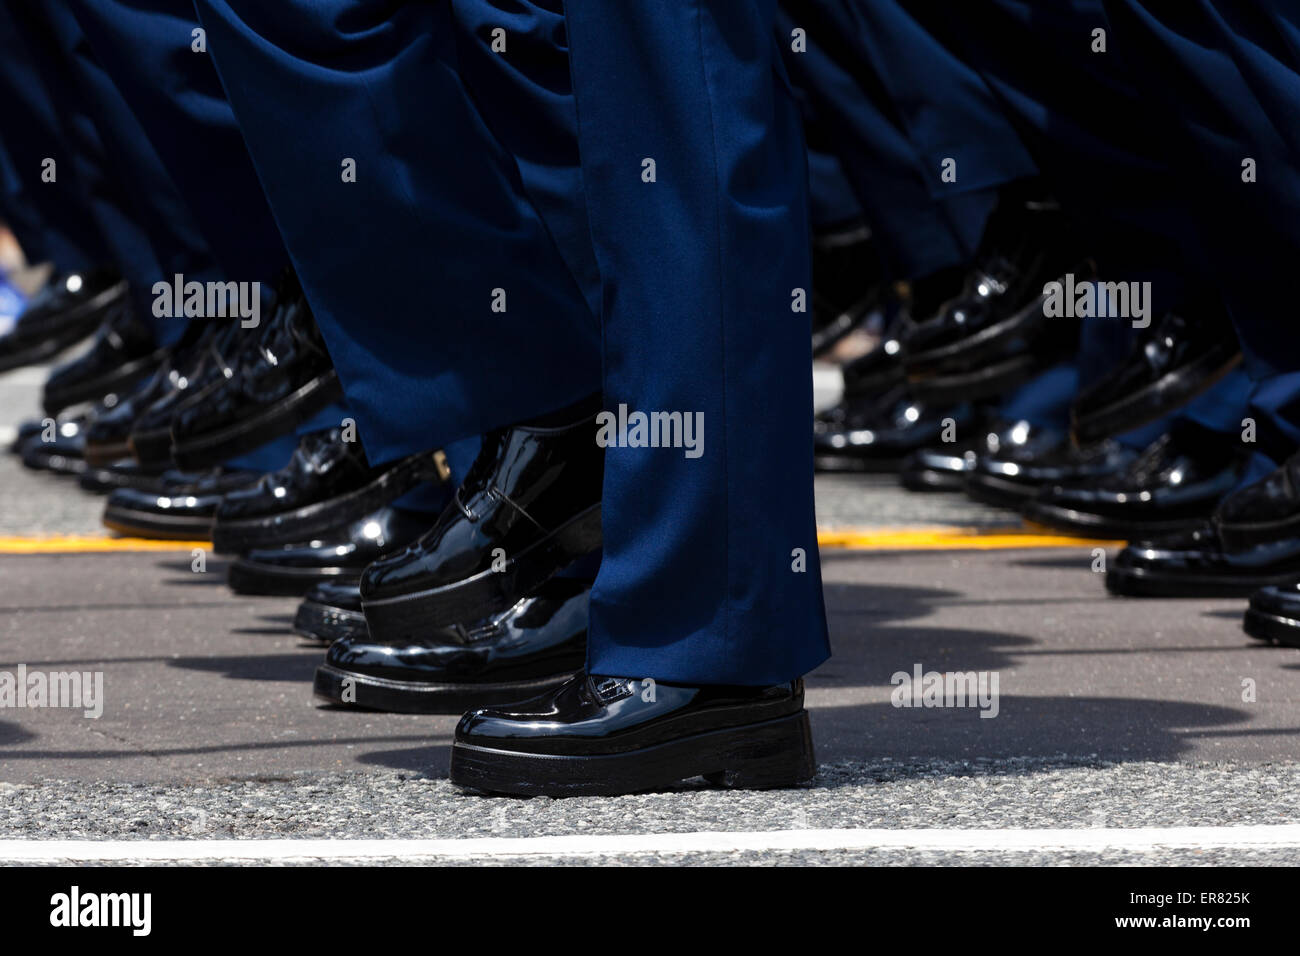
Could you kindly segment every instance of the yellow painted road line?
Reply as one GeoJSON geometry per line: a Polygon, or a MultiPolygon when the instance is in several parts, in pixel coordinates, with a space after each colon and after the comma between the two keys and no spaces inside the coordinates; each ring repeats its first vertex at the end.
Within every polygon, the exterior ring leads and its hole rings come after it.
{"type": "MultiPolygon", "coordinates": [[[[1027,548],[1120,547],[1125,542],[1057,535],[1014,526],[986,529],[954,526],[903,527],[852,527],[818,531],[818,545],[827,548],[886,551],[927,550],[989,550],[1027,548]]],[[[138,538],[99,536],[48,536],[44,537],[0,536],[0,554],[52,554],[189,551],[195,548],[211,549],[210,541],[167,541],[138,538]]]]}
{"type": "Polygon", "coordinates": [[[212,543],[203,541],[170,541],[123,537],[93,536],[49,536],[45,537],[0,537],[0,554],[54,554],[132,552],[166,552],[189,551],[195,548],[210,549],[212,543]]]}
{"type": "Polygon", "coordinates": [[[818,531],[818,542],[820,547],[862,550],[984,550],[1030,548],[1101,547],[1105,548],[1122,547],[1126,542],[1076,537],[1044,533],[1018,526],[984,529],[957,526],[933,527],[858,527],[818,531]]]}

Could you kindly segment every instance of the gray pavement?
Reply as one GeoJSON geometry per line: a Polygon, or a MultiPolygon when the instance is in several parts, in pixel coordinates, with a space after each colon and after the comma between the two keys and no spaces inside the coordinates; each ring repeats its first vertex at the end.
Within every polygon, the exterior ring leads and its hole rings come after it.
{"type": "MultiPolygon", "coordinates": [[[[1104,828],[1300,824],[1300,652],[1262,646],[1241,633],[1239,600],[1123,600],[1106,597],[1088,546],[1070,548],[923,552],[824,550],[823,564],[834,657],[808,679],[808,699],[822,771],[811,786],[783,793],[732,793],[690,782],[671,792],[611,799],[493,800],[459,793],[446,782],[447,747],[456,719],[338,711],[316,705],[308,683],[324,651],[287,633],[294,600],[235,598],[224,586],[222,561],[209,557],[206,572],[193,572],[188,552],[37,554],[0,553],[0,671],[102,671],[105,701],[100,719],[61,709],[0,709],[0,839],[456,838],[873,828],[1104,828]],[[998,679],[997,717],[981,718],[977,707],[895,707],[891,676],[921,671],[985,673],[998,679]]],[[[1297,863],[1297,847],[1124,850],[1021,849],[969,851],[866,849],[609,854],[613,862],[726,863],[1297,863]]],[[[823,526],[1014,526],[1014,517],[952,496],[907,495],[886,479],[838,476],[818,480],[818,511],[823,526]]],[[[11,456],[0,456],[0,536],[100,535],[98,500],[68,482],[24,471],[11,456]]],[[[33,405],[31,384],[0,376],[1,428],[33,405]]],[[[552,854],[546,863],[589,861],[552,854]]]]}

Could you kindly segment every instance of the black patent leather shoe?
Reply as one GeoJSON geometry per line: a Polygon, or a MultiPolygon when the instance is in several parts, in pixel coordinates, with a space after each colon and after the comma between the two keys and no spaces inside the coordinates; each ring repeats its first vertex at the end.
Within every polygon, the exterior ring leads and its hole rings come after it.
{"type": "Polygon", "coordinates": [[[1284,586],[1265,587],[1251,595],[1249,605],[1244,617],[1243,626],[1247,634],[1258,639],[1283,646],[1300,648],[1300,584],[1291,583],[1284,586]]]}
{"type": "Polygon", "coordinates": [[[99,494],[107,494],[122,488],[130,488],[144,491],[161,492],[164,486],[163,473],[144,469],[133,459],[126,458],[106,465],[88,466],[78,479],[79,486],[84,490],[99,494]]]}
{"type": "Polygon", "coordinates": [[[574,560],[597,549],[601,542],[600,502],[604,451],[596,442],[595,416],[585,413],[563,425],[524,424],[496,430],[484,437],[480,453],[436,525],[415,544],[368,567],[360,582],[369,632],[376,640],[392,643],[426,634],[432,629],[480,618],[485,614],[505,610],[574,560]]]}
{"type": "Polygon", "coordinates": [[[87,403],[102,403],[110,407],[152,375],[164,361],[166,352],[158,347],[151,328],[138,318],[130,301],[124,300],[110,308],[88,348],[78,356],[52,370],[44,386],[43,403],[46,414],[53,416],[70,407],[87,403]]]}
{"type": "Polygon", "coordinates": [[[170,377],[167,384],[172,386],[153,402],[142,408],[131,422],[126,442],[131,454],[145,467],[172,468],[172,421],[180,411],[202,403],[218,384],[234,376],[244,351],[255,346],[256,340],[236,322],[206,322],[203,332],[177,365],[177,375],[170,377]]]}
{"type": "Polygon", "coordinates": [[[912,398],[904,387],[899,386],[876,398],[849,399],[814,420],[814,464],[819,471],[848,471],[882,473],[896,473],[906,455],[920,448],[939,442],[950,421],[957,432],[974,426],[981,416],[979,410],[968,404],[953,406],[937,406],[912,398]]]}
{"type": "Polygon", "coordinates": [[[127,285],[116,272],[104,268],[81,273],[63,273],[52,276],[43,288],[34,295],[17,319],[12,329],[0,338],[0,372],[46,361],[94,333],[112,309],[126,301],[127,285]]]}
{"type": "Polygon", "coordinates": [[[256,338],[257,345],[240,353],[241,360],[231,377],[221,379],[175,413],[171,422],[172,456],[179,467],[190,469],[210,467],[248,452],[277,437],[288,434],[330,404],[343,398],[338,378],[302,291],[291,276],[281,281],[273,314],[262,329],[241,331],[256,338]]]}
{"type": "Polygon", "coordinates": [[[521,701],[554,688],[582,669],[586,652],[587,610],[590,582],[555,577],[507,610],[474,622],[436,629],[424,636],[394,644],[378,643],[364,634],[336,641],[328,650],[325,663],[316,671],[315,695],[330,702],[374,710],[405,713],[460,713],[470,708],[521,701]]]}
{"type": "MultiPolygon", "coordinates": [[[[224,331],[217,323],[192,321],[179,341],[163,351],[164,360],[154,374],[123,397],[114,407],[97,414],[87,433],[85,454],[89,466],[102,466],[136,454],[130,439],[140,421],[153,409],[173,405],[188,394],[195,382],[195,369],[204,361],[213,340],[224,331]]],[[[170,469],[170,443],[165,457],[141,459],[146,470],[162,471],[170,469]]]]}
{"type": "Polygon", "coordinates": [[[963,491],[966,486],[966,479],[981,456],[995,456],[1028,439],[1033,431],[1032,426],[1022,422],[999,420],[986,425],[978,425],[955,434],[953,442],[926,447],[909,454],[903,461],[899,470],[900,483],[910,491],[963,491]]]}
{"type": "Polygon", "coordinates": [[[1131,430],[1162,418],[1216,383],[1242,360],[1234,331],[1222,309],[1202,308],[1190,314],[1168,312],[1139,339],[1125,361],[1112,372],[1081,391],[1072,408],[1072,429],[1078,443],[1086,443],[1131,430]]]}
{"type": "Polygon", "coordinates": [[[847,406],[856,401],[865,400],[869,402],[875,400],[903,382],[904,376],[901,355],[902,346],[901,340],[911,322],[906,312],[899,312],[890,323],[876,346],[865,353],[844,363],[841,368],[843,380],[843,398],[839,405],[844,409],[840,417],[848,412],[847,406]]]}
{"type": "Polygon", "coordinates": [[[1135,452],[1110,440],[1081,448],[1075,447],[1064,430],[1034,426],[1027,422],[1019,422],[1002,433],[999,451],[979,456],[966,477],[966,491],[969,497],[980,502],[1019,510],[1046,485],[1066,485],[1116,474],[1129,466],[1136,456],[1135,452]]]}
{"type": "Polygon", "coordinates": [[[16,434],[8,447],[9,453],[21,456],[30,442],[39,440],[45,426],[41,421],[27,420],[20,423],[17,427],[16,434]]]}
{"type": "Polygon", "coordinates": [[[1126,539],[1190,530],[1209,520],[1220,501],[1238,484],[1247,460],[1239,441],[1201,429],[1182,426],[1152,442],[1124,471],[1064,486],[1046,486],[1021,510],[1026,518],[1052,528],[1083,536],[1126,539]]]}
{"type": "Polygon", "coordinates": [[[152,376],[124,395],[115,405],[96,414],[87,429],[84,452],[87,464],[96,467],[105,466],[132,455],[128,441],[133,424],[142,411],[159,399],[183,377],[175,366],[174,357],[168,354],[152,376]]]}
{"type": "Polygon", "coordinates": [[[437,452],[420,453],[380,466],[370,466],[358,441],[348,441],[342,428],[336,427],[304,435],[287,466],[225,497],[217,510],[212,529],[214,550],[235,555],[250,550],[304,541],[360,519],[393,502],[423,482],[445,479],[445,459],[437,452]]]}
{"type": "Polygon", "coordinates": [[[870,230],[866,226],[819,234],[814,237],[812,255],[812,352],[815,357],[826,352],[864,322],[880,303],[887,287],[880,261],[870,230]]]}
{"type": "Polygon", "coordinates": [[[223,497],[256,481],[259,476],[251,471],[220,468],[204,474],[168,472],[161,479],[161,487],[155,489],[124,487],[112,492],[106,502],[102,522],[109,529],[128,536],[168,540],[205,540],[209,537],[215,512],[223,497]]]}
{"type": "Polygon", "coordinates": [[[991,218],[973,269],[969,272],[962,292],[941,306],[936,315],[913,326],[903,341],[906,375],[915,395],[932,401],[971,400],[995,396],[1053,363],[1077,345],[1077,322],[1044,315],[1045,285],[1068,275],[1087,281],[1094,273],[1091,261],[1080,253],[1059,206],[1053,202],[1008,192],[991,218]]]}
{"type": "Polygon", "coordinates": [[[232,590],[241,594],[303,596],[317,583],[325,581],[356,581],[366,566],[383,555],[410,543],[427,530],[433,519],[429,514],[390,507],[384,507],[360,519],[302,542],[251,550],[232,563],[228,572],[228,583],[232,590]]]}
{"type": "Polygon", "coordinates": [[[1236,491],[1224,499],[1216,510],[1214,519],[1221,542],[1230,550],[1245,549],[1300,537],[1300,454],[1296,454],[1263,479],[1236,491]]]}
{"type": "Polygon", "coordinates": [[[1288,538],[1233,551],[1226,550],[1213,523],[1207,523],[1191,531],[1165,535],[1131,543],[1112,561],[1106,575],[1106,589],[1115,594],[1135,596],[1180,597],[1244,597],[1263,587],[1287,584],[1300,578],[1300,538],[1288,538]]]}
{"type": "Polygon", "coordinates": [[[367,633],[359,586],[356,581],[327,581],[312,587],[307,593],[297,611],[291,628],[292,632],[302,637],[327,644],[346,638],[366,638],[367,633]]]}
{"type": "Polygon", "coordinates": [[[716,785],[752,789],[791,787],[814,777],[816,766],[801,680],[768,688],[692,687],[643,680],[580,673],[549,693],[519,704],[470,711],[458,723],[451,754],[450,779],[456,785],[486,792],[528,796],[616,795],[664,788],[699,775],[716,785]]]}
{"type": "MultiPolygon", "coordinates": [[[[908,380],[915,386],[936,388],[958,378],[993,394],[1006,388],[1007,370],[1024,363],[1014,361],[1026,355],[1045,367],[1064,351],[1077,334],[1077,326],[1065,320],[1044,317],[1044,284],[1062,277],[1031,272],[1028,281],[1003,262],[1001,276],[992,274],[998,267],[977,270],[967,279],[967,288],[960,297],[944,305],[937,316],[911,327],[903,341],[908,380]],[[1040,339],[1050,340],[1056,346],[1048,350],[1035,343],[1040,339]]],[[[1076,264],[1081,274],[1090,278],[1086,261],[1076,264]]]]}
{"type": "Polygon", "coordinates": [[[25,467],[35,470],[43,470],[62,475],[79,476],[85,473],[87,468],[84,458],[85,431],[89,426],[89,416],[85,414],[67,416],[61,416],[50,425],[41,427],[27,439],[20,452],[21,459],[25,467]]]}

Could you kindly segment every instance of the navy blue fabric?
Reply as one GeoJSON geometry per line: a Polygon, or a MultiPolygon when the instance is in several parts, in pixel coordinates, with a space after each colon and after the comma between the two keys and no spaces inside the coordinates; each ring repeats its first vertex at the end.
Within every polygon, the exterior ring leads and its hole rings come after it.
{"type": "MultiPolygon", "coordinates": [[[[19,24],[7,8],[0,5],[0,98],[4,103],[3,142],[0,146],[0,206],[30,262],[52,261],[60,270],[77,271],[110,261],[111,255],[92,210],[92,198],[102,186],[102,149],[92,128],[85,131],[92,142],[82,142],[83,152],[75,152],[68,136],[68,116],[42,81],[33,57],[48,49],[29,28],[19,24]],[[42,164],[47,157],[57,160],[60,179],[54,184],[41,182],[42,164]],[[94,155],[86,154],[93,145],[94,155]]],[[[119,206],[125,199],[115,194],[111,200],[119,206]]]]}
{"type": "Polygon", "coordinates": [[[39,165],[27,172],[36,202],[50,217],[75,215],[76,208],[93,217],[112,260],[129,282],[141,318],[152,324],[160,344],[176,341],[184,331],[185,322],[153,316],[151,287],[158,280],[178,272],[203,280],[212,277],[212,256],[203,237],[194,228],[192,215],[120,92],[98,60],[64,0],[51,0],[37,5],[10,5],[10,30],[0,31],[8,60],[8,46],[26,50],[30,58],[10,76],[10,69],[2,71],[6,83],[20,83],[19,95],[29,96],[57,120],[60,136],[48,139],[49,125],[6,127],[6,139],[16,154],[56,157],[63,183],[41,183],[39,165]],[[13,139],[28,140],[21,148],[13,145],[13,139]]]}
{"type": "Polygon", "coordinates": [[[1035,174],[1034,163],[979,75],[939,41],[894,0],[854,0],[850,3],[825,0],[810,4],[782,4],[778,29],[786,63],[801,97],[812,141],[834,150],[866,218],[879,237],[887,269],[900,278],[915,278],[970,260],[996,199],[997,186],[1035,174]],[[956,182],[943,183],[942,164],[946,158],[956,161],[956,182]],[[806,49],[795,51],[791,37],[794,30],[803,30],[806,49]]]}
{"type": "Polygon", "coordinates": [[[1295,25],[1295,5],[1266,0],[1248,2],[1143,0],[1104,0],[1124,58],[1150,108],[1150,116],[1189,195],[1196,196],[1195,263],[1215,277],[1236,325],[1251,375],[1258,380],[1300,370],[1300,351],[1294,347],[1294,326],[1277,319],[1278,291],[1300,259],[1300,138],[1289,124],[1300,114],[1300,76],[1293,70],[1297,59],[1282,30],[1295,25]],[[1255,159],[1259,181],[1242,182],[1242,161],[1255,159]],[[1288,57],[1289,67],[1276,57],[1288,57]]]}
{"type": "MultiPolygon", "coordinates": [[[[1020,131],[1042,173],[1091,237],[1106,278],[1153,282],[1155,311],[1223,300],[1246,353],[1246,372],[1254,383],[1248,411],[1258,425],[1259,469],[1294,451],[1300,407],[1290,393],[1300,361],[1291,323],[1278,319],[1277,302],[1300,248],[1300,177],[1296,176],[1295,124],[1300,95],[1296,72],[1297,11],[1283,0],[1179,0],[1065,0],[1051,4],[1025,0],[988,0],[944,7],[908,0],[908,5],[931,30],[963,51],[963,57],[980,71],[1020,131]],[[1258,161],[1258,182],[1242,182],[1242,159],[1258,161]],[[1106,30],[1107,53],[1092,53],[1092,30],[1106,30]]],[[[1212,394],[1223,398],[1222,408],[1191,411],[1220,425],[1239,414],[1239,379],[1212,394]]]]}
{"type": "Polygon", "coordinates": [[[606,406],[705,414],[704,455],[686,459],[683,449],[607,448],[603,515],[605,548],[592,601],[589,664],[594,671],[689,682],[763,684],[804,674],[828,654],[813,512],[806,324],[792,320],[792,292],[808,285],[806,170],[797,111],[773,45],[773,4],[697,2],[641,9],[640,5],[569,3],[562,34],[552,5],[456,3],[453,8],[345,2],[264,4],[243,0],[197,0],[214,59],[278,223],[320,322],[365,440],[390,452],[446,443],[556,408],[604,387],[606,406]],[[485,53],[491,27],[504,18],[524,28],[506,43],[553,45],[519,55],[485,53]],[[553,68],[567,43],[571,58],[572,104],[553,68]],[[599,284],[574,244],[584,217],[599,284]],[[339,161],[357,159],[357,183],[339,183],[339,161]],[[494,287],[508,289],[509,312],[488,310],[494,287]],[[576,108],[578,150],[563,140],[576,108]],[[656,182],[641,181],[646,157],[657,162],[656,182]],[[337,249],[321,237],[351,236],[337,249]]]}
{"type": "Polygon", "coordinates": [[[572,273],[522,186],[519,166],[486,123],[460,76],[457,38],[449,6],[345,0],[267,4],[249,0],[201,0],[196,4],[222,84],[236,115],[279,228],[326,340],[370,459],[382,460],[479,435],[491,428],[573,403],[599,389],[599,327],[572,273]],[[343,160],[356,160],[356,182],[343,182],[343,160]],[[493,311],[495,289],[506,295],[506,312],[493,311]]]}
{"type": "Polygon", "coordinates": [[[199,26],[191,0],[66,0],[96,57],[139,123],[139,127],[176,185],[214,257],[223,281],[256,281],[267,283],[289,262],[233,115],[208,53],[193,50],[193,31],[199,26]]]}
{"type": "Polygon", "coordinates": [[[829,655],[814,521],[807,328],[791,314],[791,291],[808,287],[810,269],[805,155],[798,108],[773,38],[775,0],[684,0],[669,5],[568,0],[566,10],[584,187],[596,258],[601,272],[605,407],[703,413],[705,449],[697,459],[670,448],[606,448],[603,509],[604,553],[590,605],[590,671],[692,683],[764,684],[790,679],[817,666],[829,655]],[[655,182],[642,181],[646,158],[655,160],[655,182]]]}

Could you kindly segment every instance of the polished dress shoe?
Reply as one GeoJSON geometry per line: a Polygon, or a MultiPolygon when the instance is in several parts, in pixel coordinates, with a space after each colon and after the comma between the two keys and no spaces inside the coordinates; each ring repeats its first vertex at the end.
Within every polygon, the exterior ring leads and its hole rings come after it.
{"type": "Polygon", "coordinates": [[[1264,587],[1285,585],[1300,579],[1300,538],[1286,538],[1230,551],[1225,548],[1214,522],[1208,522],[1195,529],[1132,542],[1111,562],[1106,575],[1106,587],[1111,593],[1133,596],[1181,597],[1245,597],[1264,587]]]}
{"type": "Polygon", "coordinates": [[[1036,431],[1026,422],[995,420],[989,424],[975,426],[973,435],[970,426],[957,434],[957,440],[946,444],[940,443],[920,449],[906,456],[899,467],[900,483],[910,491],[963,491],[966,486],[966,478],[981,456],[995,456],[1029,439],[1036,431]]]}
{"type": "Polygon", "coordinates": [[[85,272],[61,273],[50,277],[46,285],[30,299],[12,328],[0,338],[0,372],[46,361],[94,333],[111,310],[126,301],[127,285],[116,272],[104,268],[85,272]]]}
{"type": "Polygon", "coordinates": [[[950,420],[958,432],[975,425],[982,416],[980,410],[969,404],[954,406],[935,406],[911,397],[906,388],[899,386],[879,397],[847,400],[814,420],[814,462],[817,470],[892,473],[897,471],[906,455],[920,448],[939,442],[950,420]]]}
{"type": "Polygon", "coordinates": [[[1221,500],[1239,483],[1247,458],[1235,436],[1225,436],[1181,422],[1172,431],[1155,440],[1123,471],[1066,485],[1048,485],[1023,507],[1022,514],[1028,519],[1057,530],[1085,536],[1126,540],[1193,529],[1208,520],[1221,500]]]}
{"type": "MultiPolygon", "coordinates": [[[[174,402],[189,390],[193,381],[194,368],[205,356],[210,342],[217,333],[219,327],[216,323],[192,321],[179,341],[163,351],[164,359],[153,375],[129,392],[112,408],[97,414],[87,433],[85,455],[90,466],[106,465],[136,454],[129,438],[144,414],[160,404],[174,402]]],[[[149,470],[162,471],[170,467],[170,455],[166,459],[147,461],[144,466],[149,470]]]]}
{"type": "Polygon", "coordinates": [[[238,366],[229,378],[223,377],[177,410],[172,419],[172,457],[180,468],[212,467],[293,431],[332,402],[342,401],[343,390],[301,288],[292,277],[285,277],[277,292],[276,307],[263,329],[243,331],[256,337],[256,347],[240,351],[238,366]]]}
{"type": "Polygon", "coordinates": [[[172,468],[172,421],[180,411],[203,403],[216,386],[235,375],[244,351],[254,347],[257,341],[235,321],[205,322],[203,333],[177,364],[177,374],[166,382],[170,387],[154,401],[141,409],[131,422],[126,442],[131,453],[144,467],[172,468]]]}
{"type": "Polygon", "coordinates": [[[23,444],[20,454],[24,466],[34,470],[44,470],[63,475],[79,476],[87,470],[84,455],[85,432],[89,425],[89,416],[84,414],[69,416],[60,416],[49,429],[42,427],[23,444]]]}
{"type": "Polygon", "coordinates": [[[315,694],[325,700],[373,710],[406,713],[460,713],[470,708],[520,701],[554,688],[582,669],[586,656],[587,609],[591,582],[555,577],[508,609],[474,622],[435,629],[424,636],[392,644],[378,643],[365,634],[339,640],[330,645],[324,664],[316,671],[315,694]]]}
{"type": "Polygon", "coordinates": [[[256,548],[265,548],[304,541],[362,518],[391,503],[425,481],[440,482],[446,477],[445,458],[439,453],[419,453],[379,466],[370,466],[359,442],[346,440],[343,428],[335,427],[304,435],[287,466],[251,485],[228,495],[217,510],[212,529],[214,549],[220,553],[238,554],[256,548]]]}
{"type": "Polygon", "coordinates": [[[8,448],[9,453],[21,456],[31,441],[39,441],[45,426],[41,421],[26,420],[17,425],[16,433],[8,448]]]}
{"type": "Polygon", "coordinates": [[[812,353],[815,357],[824,353],[865,322],[880,303],[887,287],[881,262],[871,231],[863,225],[814,235],[812,255],[812,353]]]}
{"type": "Polygon", "coordinates": [[[284,595],[303,596],[313,585],[327,580],[356,581],[366,566],[383,555],[411,543],[428,529],[434,518],[430,514],[385,506],[358,520],[320,534],[305,542],[252,549],[230,564],[227,583],[235,593],[255,595],[284,595]]]}
{"type": "Polygon", "coordinates": [[[790,787],[813,778],[816,769],[802,680],[766,688],[713,686],[693,687],[635,679],[579,673],[553,691],[523,703],[474,710],[463,716],[457,727],[451,753],[450,780],[458,786],[489,792],[526,796],[616,795],[664,788],[699,775],[717,785],[751,789],[790,787]]]}
{"type": "Polygon", "coordinates": [[[163,472],[144,469],[133,458],[127,458],[104,465],[94,466],[88,465],[86,471],[79,476],[78,483],[83,490],[99,494],[107,494],[122,488],[129,488],[157,493],[162,491],[164,487],[163,472]]]}
{"type": "Polygon", "coordinates": [[[902,383],[904,377],[901,356],[901,338],[912,321],[905,312],[899,312],[886,328],[879,342],[867,352],[844,363],[841,367],[843,383],[843,397],[838,407],[843,408],[842,416],[848,414],[847,406],[856,400],[872,401],[902,383]]]}
{"type": "Polygon", "coordinates": [[[962,291],[940,307],[936,315],[913,326],[903,341],[904,361],[908,382],[917,396],[936,402],[990,398],[1027,379],[1077,347],[1077,321],[1045,316],[1045,285],[1070,273],[1084,280],[1094,274],[1090,260],[1078,251],[1073,232],[1056,203],[1009,190],[992,216],[962,291]]]}
{"type": "Polygon", "coordinates": [[[1286,585],[1265,587],[1252,594],[1244,617],[1243,626],[1247,634],[1260,640],[1289,647],[1300,648],[1300,584],[1294,582],[1286,585]]]}
{"type": "Polygon", "coordinates": [[[1135,429],[1164,417],[1216,383],[1242,360],[1234,332],[1223,309],[1202,307],[1191,313],[1167,313],[1138,339],[1126,360],[1113,371],[1081,391],[1072,408],[1072,429],[1078,443],[1087,443],[1135,429]]]}
{"type": "Polygon", "coordinates": [[[425,635],[432,629],[481,618],[485,614],[507,609],[575,559],[595,551],[601,544],[600,504],[604,454],[596,439],[595,415],[585,410],[563,424],[522,424],[495,430],[484,437],[480,453],[436,525],[416,543],[369,566],[360,581],[369,633],[378,641],[392,643],[425,635]]]}
{"type": "Polygon", "coordinates": [[[161,487],[155,489],[126,487],[113,491],[107,500],[102,521],[108,529],[133,537],[169,540],[205,540],[209,537],[216,509],[225,495],[247,486],[258,479],[258,473],[244,470],[219,468],[203,474],[168,472],[160,479],[161,487]]]}
{"type": "Polygon", "coordinates": [[[1018,510],[1048,485],[1063,485],[1096,479],[1117,473],[1128,467],[1136,456],[1136,452],[1110,440],[1081,448],[1074,447],[1066,431],[1019,422],[1004,432],[998,452],[980,455],[966,477],[965,489],[969,497],[979,502],[1018,510]]]}
{"type": "Polygon", "coordinates": [[[969,288],[962,296],[944,306],[937,317],[910,327],[902,341],[906,379],[915,394],[933,401],[976,400],[996,397],[1063,359],[1077,347],[1077,323],[1069,319],[1046,318],[1043,314],[1044,295],[1041,289],[1026,302],[1005,314],[995,299],[1009,294],[1014,284],[1008,275],[999,280],[983,269],[969,278],[969,288]]]}
{"type": "Polygon", "coordinates": [[[1223,500],[1216,510],[1214,518],[1219,538],[1226,549],[1238,550],[1300,538],[1300,453],[1297,453],[1264,478],[1234,492],[1223,500]]]}
{"type": "Polygon", "coordinates": [[[172,458],[181,468],[207,468],[252,450],[277,437],[288,434],[330,404],[343,398],[338,378],[300,286],[290,277],[284,278],[278,290],[276,306],[269,321],[259,330],[243,330],[257,337],[257,346],[241,352],[241,360],[232,377],[219,381],[175,414],[171,422],[172,458]]]}
{"type": "Polygon", "coordinates": [[[52,416],[72,406],[98,402],[110,407],[117,404],[118,400],[152,375],[166,358],[166,352],[158,347],[151,327],[137,317],[133,303],[125,299],[110,308],[89,346],[83,353],[52,370],[44,386],[43,404],[46,414],[52,416]]]}
{"type": "Polygon", "coordinates": [[[330,644],[337,640],[353,637],[364,638],[368,633],[365,621],[359,586],[356,581],[326,581],[311,587],[298,608],[291,628],[292,632],[302,637],[330,644]]]}

